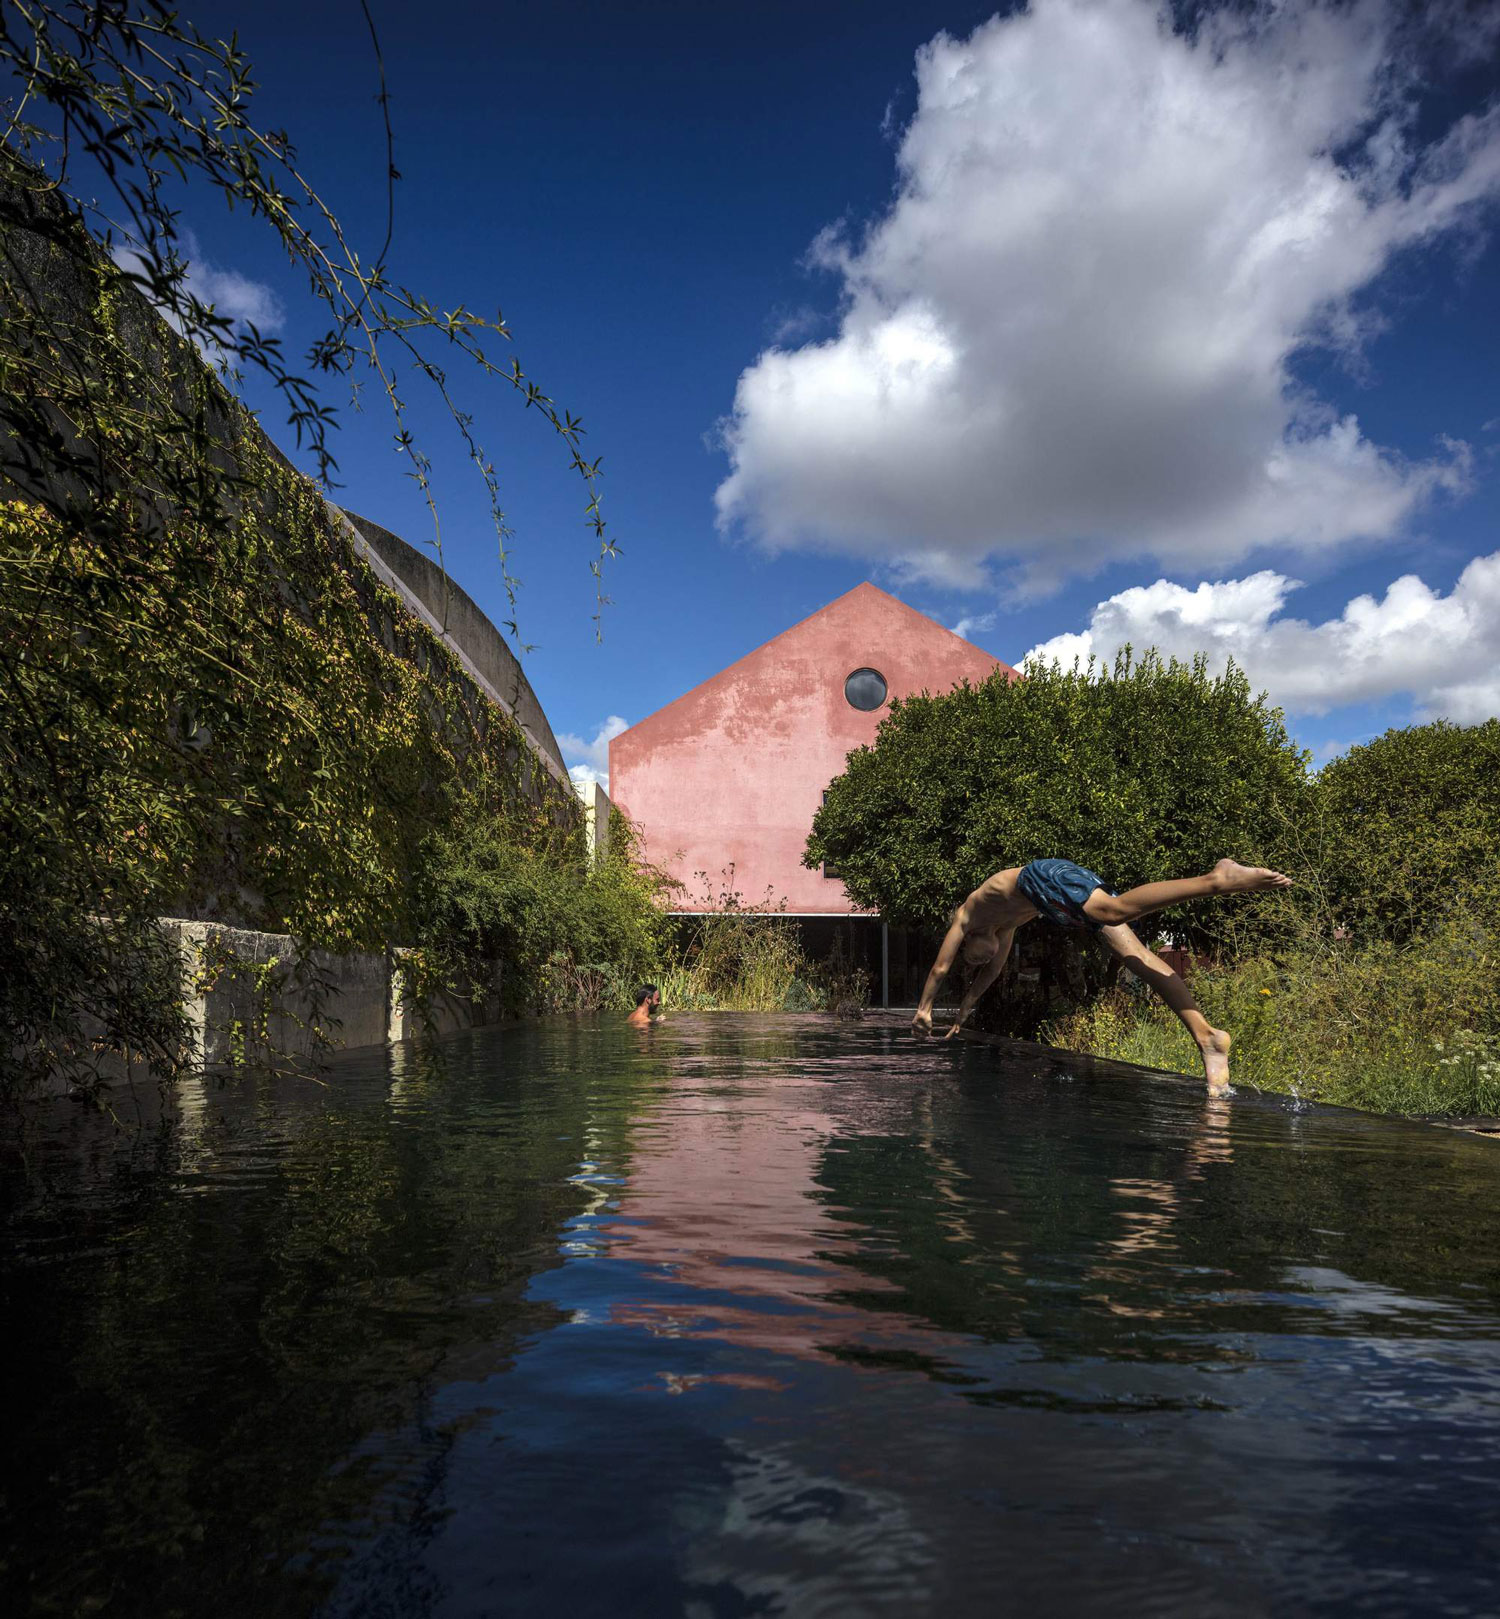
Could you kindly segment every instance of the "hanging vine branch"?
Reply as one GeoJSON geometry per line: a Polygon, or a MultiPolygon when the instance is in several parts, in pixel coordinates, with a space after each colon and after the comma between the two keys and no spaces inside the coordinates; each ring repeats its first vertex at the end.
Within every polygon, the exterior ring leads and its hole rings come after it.
{"type": "MultiPolygon", "coordinates": [[[[319,381],[337,377],[357,392],[362,376],[371,378],[392,412],[394,441],[433,519],[433,548],[442,564],[442,532],[430,461],[412,428],[407,376],[434,387],[482,481],[510,614],[505,627],[519,640],[517,581],[496,469],[451,390],[444,348],[481,375],[507,385],[559,435],[584,492],[583,517],[598,547],[589,564],[594,579],[596,636],[602,635],[605,564],[619,553],[605,526],[600,499],[600,461],[584,456],[582,421],[557,405],[503,348],[512,342],[507,322],[460,305],[446,310],[387,274],[397,173],[380,45],[367,4],[363,9],[375,48],[386,137],[387,230],[380,252],[366,265],[302,166],[288,133],[256,124],[251,63],[237,40],[210,39],[159,0],[108,0],[60,5],[41,0],[9,0],[0,11],[0,70],[11,80],[0,139],[0,181],[8,190],[54,206],[30,211],[52,222],[58,241],[96,242],[106,249],[106,271],[140,288],[185,336],[222,358],[228,372],[260,371],[281,396],[296,444],[309,452],[325,487],[336,484],[335,412],[319,393],[319,381]],[[251,324],[231,321],[195,292],[175,196],[183,189],[219,194],[230,208],[242,207],[272,231],[327,316],[326,328],[307,347],[305,372],[288,365],[280,341],[251,324]]],[[[34,424],[5,422],[25,434],[34,424]]]]}
{"type": "MultiPolygon", "coordinates": [[[[12,0],[0,8],[0,69],[11,78],[0,144],[0,1098],[59,1075],[87,1090],[121,1056],[170,1076],[184,1061],[177,961],[157,919],[182,915],[293,935],[302,967],[319,951],[376,950],[421,936],[441,958],[443,930],[426,927],[418,874],[435,839],[457,847],[472,827],[553,870],[582,860],[577,800],[540,770],[515,721],[476,692],[446,646],[382,589],[315,486],[282,458],[231,386],[253,366],[277,389],[325,490],[335,482],[334,414],[319,387],[375,378],[441,543],[431,465],[410,424],[408,384],[435,389],[481,479],[496,529],[514,631],[515,583],[496,470],[452,388],[459,364],[506,384],[563,439],[593,533],[597,628],[604,565],[615,553],[599,510],[599,466],[582,455],[582,426],[500,351],[510,338],[504,319],[439,308],[387,276],[386,247],[366,266],[300,169],[290,138],[252,123],[250,68],[236,41],[208,41],[155,0],[65,6],[12,0]],[[328,319],[298,372],[274,337],[228,319],[195,291],[174,196],[214,190],[273,229],[328,319]]],[[[396,179],[388,138],[388,203],[396,179]]]]}

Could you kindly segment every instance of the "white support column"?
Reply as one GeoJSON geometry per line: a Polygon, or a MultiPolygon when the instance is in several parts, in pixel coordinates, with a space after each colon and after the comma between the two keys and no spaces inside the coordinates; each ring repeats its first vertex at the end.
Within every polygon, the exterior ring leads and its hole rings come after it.
{"type": "Polygon", "coordinates": [[[584,805],[587,841],[591,860],[595,862],[607,855],[609,844],[610,815],[612,806],[608,795],[596,780],[585,785],[579,792],[584,805]]]}

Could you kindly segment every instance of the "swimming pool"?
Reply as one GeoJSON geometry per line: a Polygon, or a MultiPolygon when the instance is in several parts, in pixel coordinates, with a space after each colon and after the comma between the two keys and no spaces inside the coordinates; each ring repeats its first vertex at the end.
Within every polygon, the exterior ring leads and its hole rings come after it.
{"type": "Polygon", "coordinates": [[[915,1041],[894,1022],[680,1015],[643,1034],[609,1021],[555,1019],[340,1063],[327,1083],[246,1075],[186,1109],[175,1130],[117,1130],[57,1106],[4,1158],[4,1328],[14,1372],[2,1458],[7,1612],[181,1615],[652,1615],[1493,1613],[1500,1609],[1500,1142],[1245,1094],[1213,1104],[1195,1084],[1032,1049],[915,1041]]]}

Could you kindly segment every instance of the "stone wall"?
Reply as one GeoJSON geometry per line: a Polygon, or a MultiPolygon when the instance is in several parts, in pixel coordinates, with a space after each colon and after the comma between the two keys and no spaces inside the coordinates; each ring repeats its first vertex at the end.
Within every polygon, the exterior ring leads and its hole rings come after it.
{"type": "Polygon", "coordinates": [[[444,1034],[501,1020],[499,968],[486,996],[477,1001],[444,994],[421,1006],[410,992],[402,966],[405,951],[336,955],[316,950],[299,959],[294,938],[187,919],[163,919],[163,926],[178,944],[182,965],[182,998],[191,1031],[189,1056],[194,1068],[212,1071],[273,1054],[276,1060],[312,1058],[400,1043],[427,1034],[444,1034]]]}
{"type": "MultiPolygon", "coordinates": [[[[559,803],[573,804],[571,785],[553,730],[514,653],[473,599],[426,554],[374,522],[327,503],[328,510],[381,583],[398,596],[409,613],[443,638],[479,694],[515,717],[530,748],[560,789],[559,803]]],[[[53,203],[13,187],[0,187],[0,273],[63,332],[90,327],[97,290],[83,261],[60,248],[47,221],[58,211],[53,203]]],[[[114,287],[114,321],[123,347],[156,365],[163,347],[181,363],[168,370],[169,386],[179,408],[190,414],[192,398],[185,379],[204,362],[200,354],[172,330],[138,289],[121,283],[114,287]]],[[[0,492],[47,506],[83,494],[75,477],[58,475],[49,460],[0,431],[0,492]]],[[[214,452],[226,475],[239,465],[237,442],[241,436],[292,472],[298,471],[255,419],[233,411],[211,392],[206,417],[209,432],[221,447],[214,452]]]]}
{"type": "MultiPolygon", "coordinates": [[[[337,955],[317,950],[299,961],[293,937],[191,919],[162,918],[159,926],[179,951],[181,1004],[188,1024],[188,1089],[194,1078],[257,1063],[319,1065],[342,1054],[379,1049],[499,1023],[505,1018],[501,997],[502,969],[497,963],[485,995],[475,999],[440,992],[422,1000],[412,993],[403,970],[404,950],[337,955]]],[[[147,1065],[108,1051],[95,1058],[92,1080],[112,1085],[154,1083],[154,1074],[147,1065]]],[[[63,1095],[69,1091],[69,1080],[55,1072],[42,1094],[63,1095]]]]}

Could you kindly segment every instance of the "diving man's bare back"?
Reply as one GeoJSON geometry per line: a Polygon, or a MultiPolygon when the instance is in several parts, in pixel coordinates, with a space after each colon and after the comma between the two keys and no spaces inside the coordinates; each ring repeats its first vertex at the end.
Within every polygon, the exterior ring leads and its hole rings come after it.
{"type": "Polygon", "coordinates": [[[1016,882],[1023,867],[1014,867],[995,873],[970,894],[956,912],[954,920],[963,923],[967,932],[983,933],[1015,928],[1039,916],[1038,910],[1017,891],[1016,882]]]}

